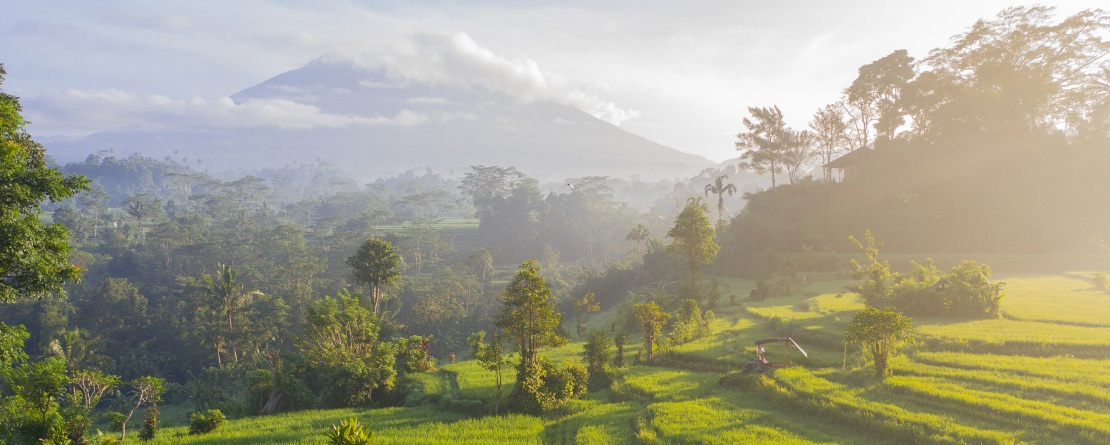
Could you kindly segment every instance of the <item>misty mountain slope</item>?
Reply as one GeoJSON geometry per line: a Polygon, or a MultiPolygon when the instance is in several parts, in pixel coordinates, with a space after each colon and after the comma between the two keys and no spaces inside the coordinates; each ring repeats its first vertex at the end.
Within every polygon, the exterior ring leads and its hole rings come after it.
{"type": "Polygon", "coordinates": [[[392,77],[381,71],[361,68],[351,61],[324,56],[302,67],[279,75],[231,96],[235,107],[273,116],[281,125],[220,125],[183,127],[169,121],[163,130],[104,132],[81,138],[43,140],[51,155],[63,162],[79,160],[98,150],[110,148],[123,155],[135,152],[148,156],[199,159],[206,170],[276,167],[300,163],[321,162],[336,165],[362,180],[427,166],[462,172],[475,164],[513,166],[538,178],[555,179],[590,175],[637,176],[647,179],[685,178],[713,165],[710,161],[649,141],[568,105],[547,101],[524,102],[478,87],[466,87],[431,81],[414,81],[392,77]],[[292,118],[294,112],[304,113],[305,119],[292,118]]]}

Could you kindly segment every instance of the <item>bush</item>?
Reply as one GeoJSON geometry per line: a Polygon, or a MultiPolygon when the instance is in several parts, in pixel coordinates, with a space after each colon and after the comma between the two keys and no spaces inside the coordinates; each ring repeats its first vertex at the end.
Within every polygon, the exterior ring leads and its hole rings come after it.
{"type": "Polygon", "coordinates": [[[204,434],[215,430],[227,422],[227,420],[223,413],[218,409],[210,409],[203,412],[195,412],[190,415],[190,419],[189,434],[204,434]]]}
{"type": "Polygon", "coordinates": [[[521,390],[517,400],[517,406],[522,412],[536,414],[548,411],[557,407],[567,400],[578,397],[586,392],[589,374],[585,367],[579,363],[566,361],[561,368],[547,359],[540,357],[536,366],[526,367],[521,378],[521,390]]]}
{"type": "Polygon", "coordinates": [[[1101,290],[1105,292],[1110,292],[1110,275],[1103,273],[1096,273],[1093,278],[1093,285],[1097,290],[1101,290]]]}
{"type": "Polygon", "coordinates": [[[611,386],[613,379],[613,373],[608,364],[614,357],[612,349],[613,344],[609,337],[600,331],[594,330],[590,334],[587,342],[584,347],[585,357],[587,364],[587,369],[589,376],[589,390],[596,390],[607,389],[611,386]]]}
{"type": "Polygon", "coordinates": [[[154,439],[158,424],[158,417],[160,412],[156,405],[152,405],[148,409],[142,420],[142,427],[139,433],[140,440],[147,441],[154,439]]]}
{"type": "Polygon", "coordinates": [[[625,366],[625,350],[624,350],[628,340],[628,336],[626,334],[622,333],[616,336],[614,340],[614,344],[616,348],[616,352],[613,360],[614,366],[620,368],[625,366]]]}
{"type": "Polygon", "coordinates": [[[427,372],[435,369],[435,359],[429,356],[429,348],[430,342],[429,338],[417,335],[406,338],[400,338],[395,340],[396,350],[396,366],[401,373],[406,373],[427,372]]]}
{"type": "Polygon", "coordinates": [[[326,443],[333,445],[367,445],[373,443],[373,434],[369,427],[360,424],[356,418],[350,418],[340,421],[338,425],[333,425],[330,430],[325,433],[326,443]]]}

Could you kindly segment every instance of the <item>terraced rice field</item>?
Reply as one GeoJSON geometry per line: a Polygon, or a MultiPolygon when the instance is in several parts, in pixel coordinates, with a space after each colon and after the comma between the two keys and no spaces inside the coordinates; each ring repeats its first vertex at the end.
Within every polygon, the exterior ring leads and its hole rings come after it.
{"type": "MultiPolygon", "coordinates": [[[[184,436],[182,427],[164,429],[158,443],[321,443],[324,429],[345,417],[357,417],[375,430],[379,444],[504,444],[515,443],[600,444],[621,443],[704,444],[768,443],[785,444],[1110,444],[1110,295],[1090,289],[1081,272],[999,278],[1009,284],[1001,307],[1008,319],[978,320],[914,319],[916,340],[891,362],[893,375],[880,382],[861,363],[858,351],[842,347],[843,328],[862,305],[854,295],[841,292],[846,282],[813,282],[802,295],[716,308],[713,335],[673,348],[651,364],[643,363],[621,369],[613,390],[589,394],[544,416],[489,415],[495,393],[493,374],[466,360],[416,378],[425,397],[408,401],[413,406],[368,410],[314,411],[235,421],[210,436],[184,436]],[[742,374],[737,371],[754,353],[754,339],[789,334],[811,353],[807,360],[795,353],[789,357],[796,366],[762,374],[742,374]]],[[[583,344],[573,343],[547,352],[554,361],[578,359],[583,344]]],[[[595,314],[590,326],[608,331],[616,314],[595,314]]],[[[633,336],[626,355],[633,358],[643,345],[633,336]]],[[[504,389],[507,396],[516,375],[507,369],[504,389]]]]}

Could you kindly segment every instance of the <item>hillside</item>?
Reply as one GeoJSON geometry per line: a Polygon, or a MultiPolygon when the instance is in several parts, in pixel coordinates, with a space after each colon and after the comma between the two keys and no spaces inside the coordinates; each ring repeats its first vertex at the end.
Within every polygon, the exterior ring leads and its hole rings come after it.
{"type": "MultiPolygon", "coordinates": [[[[642,363],[621,369],[615,388],[590,394],[542,417],[487,415],[494,392],[493,375],[470,360],[443,366],[433,373],[416,376],[420,396],[409,396],[404,407],[362,410],[310,411],[239,420],[208,436],[174,437],[181,428],[168,428],[158,443],[312,443],[323,435],[326,426],[354,416],[375,430],[378,444],[425,443],[771,443],[804,444],[830,443],[923,444],[982,443],[1095,444],[1110,441],[1110,400],[1106,392],[1110,338],[1105,292],[1090,289],[1090,273],[1005,276],[1011,287],[1003,308],[1009,319],[972,321],[937,319],[914,320],[917,342],[893,363],[894,374],[880,385],[872,379],[869,369],[859,367],[858,351],[850,349],[845,370],[841,341],[844,324],[863,305],[851,294],[840,296],[846,280],[814,281],[798,295],[759,302],[722,303],[713,326],[713,335],[675,348],[651,365],[642,363]],[[754,353],[754,339],[789,334],[810,352],[810,358],[791,357],[797,366],[755,376],[736,372],[754,353]],[[1054,304],[1063,298],[1069,305],[1054,304]]],[[[545,352],[554,360],[581,360],[582,341],[545,352]]],[[[590,326],[607,330],[621,310],[617,308],[592,316],[590,326]]],[[[734,289],[745,289],[753,284],[744,280],[724,280],[734,289]]],[[[641,341],[629,345],[629,356],[637,356],[641,341]]]]}
{"type": "Polygon", "coordinates": [[[137,152],[158,159],[168,156],[203,161],[203,168],[216,172],[244,168],[267,168],[318,162],[336,165],[358,179],[368,180],[426,166],[462,172],[472,165],[510,165],[541,179],[559,180],[590,175],[622,177],[636,175],[645,179],[670,179],[690,176],[715,164],[709,160],[654,143],[594,117],[571,106],[544,100],[522,101],[479,87],[448,87],[429,82],[394,77],[385,71],[364,69],[351,60],[324,56],[300,68],[284,73],[231,96],[235,107],[255,109],[269,120],[250,126],[211,126],[187,127],[170,119],[162,129],[105,132],[73,139],[45,138],[41,141],[61,163],[81,160],[98,150],[113,149],[119,156],[137,152]],[[310,118],[295,120],[290,114],[297,110],[305,111],[310,118]]]}

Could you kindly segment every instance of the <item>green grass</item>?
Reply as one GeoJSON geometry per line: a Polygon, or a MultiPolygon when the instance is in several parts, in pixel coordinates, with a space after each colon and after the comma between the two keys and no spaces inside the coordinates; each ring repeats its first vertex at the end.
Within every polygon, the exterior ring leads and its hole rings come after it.
{"type": "MultiPolygon", "coordinates": [[[[620,369],[614,389],[591,393],[543,416],[489,416],[496,393],[494,374],[470,360],[443,366],[436,372],[412,376],[412,385],[423,397],[410,397],[411,406],[363,410],[320,410],[235,420],[208,436],[187,436],[181,412],[167,406],[162,418],[179,426],[163,428],[154,443],[206,444],[321,443],[324,431],[343,418],[356,417],[375,431],[378,444],[438,443],[463,444],[775,443],[792,444],[868,443],[873,444],[1110,444],[1110,295],[1091,290],[1083,274],[1055,272],[998,278],[1009,283],[1001,309],[1011,318],[990,320],[914,319],[916,341],[890,363],[894,374],[881,382],[860,365],[858,347],[850,351],[848,369],[841,369],[843,327],[862,306],[855,294],[842,293],[847,282],[842,279],[810,283],[799,295],[729,306],[726,296],[714,311],[713,334],[673,348],[652,365],[641,364],[620,369]],[[792,352],[796,366],[753,376],[736,372],[754,353],[754,339],[791,335],[812,355],[807,360],[792,352]]],[[[581,340],[542,352],[553,361],[582,360],[581,340]]],[[[608,332],[619,311],[615,308],[587,317],[587,326],[608,332]]],[[[626,354],[630,363],[644,345],[639,333],[630,332],[626,354]]],[[[507,397],[515,381],[515,368],[505,368],[503,392],[507,397]]],[[[751,288],[746,280],[723,279],[734,290],[751,288]]],[[[781,351],[776,348],[768,350],[774,360],[781,351]]]]}
{"type": "Polygon", "coordinates": [[[1005,278],[1006,292],[1002,306],[1005,314],[1016,319],[1069,324],[1080,324],[1092,326],[1110,327],[1110,295],[1103,291],[1094,288],[1092,284],[1093,273],[1073,273],[1065,275],[1048,275],[1005,278]]]}

